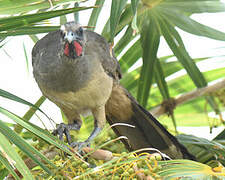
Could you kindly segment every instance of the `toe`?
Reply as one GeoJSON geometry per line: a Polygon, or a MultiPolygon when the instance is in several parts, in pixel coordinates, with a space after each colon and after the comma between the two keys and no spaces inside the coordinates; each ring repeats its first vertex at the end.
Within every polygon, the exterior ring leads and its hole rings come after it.
{"type": "Polygon", "coordinates": [[[91,145],[87,142],[72,142],[70,145],[71,147],[77,149],[78,152],[81,152],[83,147],[89,146],[91,145]]]}
{"type": "Polygon", "coordinates": [[[65,133],[66,137],[66,138],[69,144],[71,143],[71,137],[69,131],[68,125],[67,125],[63,123],[61,123],[61,125],[60,123],[54,131],[53,130],[53,135],[59,135],[59,139],[62,140],[63,140],[63,136],[65,133]]]}

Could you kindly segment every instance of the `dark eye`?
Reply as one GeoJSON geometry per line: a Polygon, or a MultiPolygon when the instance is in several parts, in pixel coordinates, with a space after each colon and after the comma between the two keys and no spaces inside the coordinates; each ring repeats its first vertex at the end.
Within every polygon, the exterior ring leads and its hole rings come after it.
{"type": "Polygon", "coordinates": [[[80,36],[84,35],[83,34],[83,28],[81,27],[77,30],[77,34],[80,36]]]}
{"type": "Polygon", "coordinates": [[[60,30],[60,34],[63,39],[65,36],[65,32],[61,31],[60,30]]]}

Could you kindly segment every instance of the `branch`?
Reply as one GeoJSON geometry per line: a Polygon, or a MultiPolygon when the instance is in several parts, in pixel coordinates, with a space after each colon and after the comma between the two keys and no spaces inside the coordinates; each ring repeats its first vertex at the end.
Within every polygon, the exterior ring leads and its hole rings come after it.
{"type": "MultiPolygon", "coordinates": [[[[191,100],[215,91],[217,91],[217,90],[225,87],[225,79],[222,79],[222,80],[218,82],[211,85],[205,86],[207,87],[200,88],[190,92],[183,94],[179,96],[172,100],[174,101],[176,106],[182,104],[191,100]]],[[[156,117],[158,117],[163,114],[167,112],[166,108],[163,104],[160,105],[156,107],[151,110],[150,109],[151,114],[152,114],[156,117]]]]}

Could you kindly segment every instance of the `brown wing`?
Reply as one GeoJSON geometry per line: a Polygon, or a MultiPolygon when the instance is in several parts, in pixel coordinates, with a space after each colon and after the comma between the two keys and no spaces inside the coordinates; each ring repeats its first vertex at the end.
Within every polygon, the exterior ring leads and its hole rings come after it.
{"type": "Polygon", "coordinates": [[[110,52],[110,48],[109,44],[103,37],[96,33],[92,31],[86,30],[85,32],[87,40],[86,44],[86,48],[85,53],[87,54],[91,53],[95,53],[95,55],[99,57],[99,59],[101,62],[103,67],[107,74],[111,76],[115,79],[120,79],[121,77],[121,72],[119,64],[112,50],[111,54],[110,52]]]}
{"type": "MultiPolygon", "coordinates": [[[[45,48],[46,53],[47,52],[49,53],[44,56],[50,55],[49,56],[49,57],[56,56],[56,52],[59,52],[61,48],[60,39],[60,30],[56,31],[54,31],[49,33],[44,37],[38,41],[35,45],[32,50],[32,63],[33,65],[40,59],[36,57],[42,52],[45,48]],[[46,49],[47,47],[47,51],[46,49]]],[[[44,57],[46,58],[44,59],[50,59],[48,58],[44,57]]]]}

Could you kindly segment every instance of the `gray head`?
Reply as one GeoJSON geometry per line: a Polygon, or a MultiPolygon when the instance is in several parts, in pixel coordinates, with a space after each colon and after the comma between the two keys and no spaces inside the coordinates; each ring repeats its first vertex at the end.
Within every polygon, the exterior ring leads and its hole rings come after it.
{"type": "Polygon", "coordinates": [[[61,31],[62,38],[64,43],[64,54],[68,57],[74,59],[83,55],[84,47],[85,43],[85,39],[83,31],[83,29],[80,25],[80,24],[73,22],[69,22],[64,25],[62,25],[60,29],[61,31]]]}

